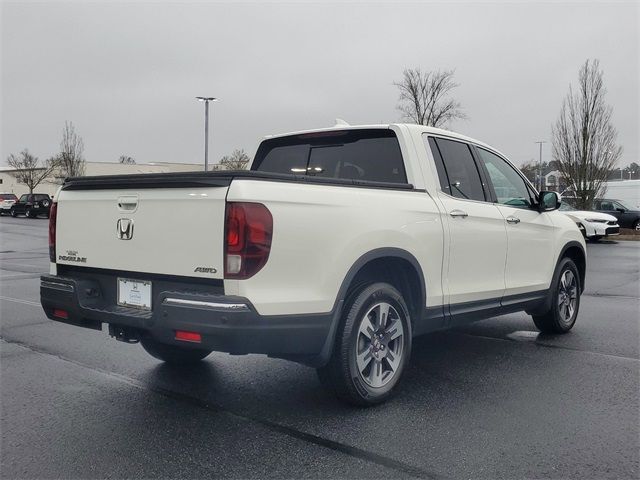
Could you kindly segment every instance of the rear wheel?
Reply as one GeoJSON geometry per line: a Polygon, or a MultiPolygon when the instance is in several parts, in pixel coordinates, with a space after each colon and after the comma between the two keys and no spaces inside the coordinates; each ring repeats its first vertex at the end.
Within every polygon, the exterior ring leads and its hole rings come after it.
{"type": "Polygon", "coordinates": [[[640,232],[640,220],[638,220],[634,223],[633,228],[636,232],[640,232]]]}
{"type": "Polygon", "coordinates": [[[30,208],[27,208],[25,211],[25,217],[28,218],[32,218],[33,216],[32,212],[30,208]]]}
{"type": "Polygon", "coordinates": [[[550,308],[546,313],[539,315],[533,315],[533,320],[537,328],[544,333],[566,333],[574,326],[579,310],[581,289],[579,272],[574,262],[569,258],[563,258],[560,262],[556,271],[552,285],[552,296],[550,308]]]}
{"type": "Polygon", "coordinates": [[[350,297],[354,300],[347,306],[340,325],[338,329],[331,359],[327,365],[318,369],[318,375],[322,383],[331,390],[342,400],[355,405],[368,406],[383,402],[393,394],[400,380],[410,356],[411,348],[411,329],[408,308],[401,294],[391,285],[384,283],[376,283],[362,289],[350,297]]]}
{"type": "Polygon", "coordinates": [[[13,209],[11,209],[10,212],[11,216],[15,218],[16,216],[17,218],[17,212],[13,209]]]}
{"type": "Polygon", "coordinates": [[[212,350],[196,349],[171,345],[161,343],[151,338],[147,337],[140,340],[141,345],[147,353],[156,358],[170,364],[186,364],[198,362],[210,354],[212,350]]]}

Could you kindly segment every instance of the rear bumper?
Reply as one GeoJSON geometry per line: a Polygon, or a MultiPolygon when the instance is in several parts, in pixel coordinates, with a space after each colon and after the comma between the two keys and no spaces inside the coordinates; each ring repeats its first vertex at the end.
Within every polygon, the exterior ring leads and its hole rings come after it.
{"type": "Polygon", "coordinates": [[[102,323],[125,328],[134,335],[141,336],[149,335],[160,342],[192,348],[202,348],[235,354],[257,353],[314,364],[322,350],[329,335],[332,313],[301,315],[261,316],[246,298],[222,295],[219,288],[212,287],[208,293],[202,286],[185,284],[181,287],[175,282],[153,280],[152,311],[119,306],[115,300],[116,277],[111,275],[87,276],[80,278],[46,275],[41,277],[41,304],[48,318],[60,322],[82,327],[102,330],[102,323]],[[201,333],[202,343],[193,343],[174,339],[177,330],[201,333]]]}

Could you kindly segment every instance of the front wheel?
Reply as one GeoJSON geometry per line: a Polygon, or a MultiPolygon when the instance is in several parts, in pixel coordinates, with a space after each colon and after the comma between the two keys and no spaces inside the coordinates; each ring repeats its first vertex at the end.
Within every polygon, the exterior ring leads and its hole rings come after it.
{"type": "Polygon", "coordinates": [[[14,218],[18,217],[17,216],[17,212],[16,211],[12,209],[11,211],[10,209],[10,215],[14,218]]]}
{"type": "Polygon", "coordinates": [[[638,220],[634,223],[633,228],[636,232],[640,232],[640,220],[638,220]]]}
{"type": "Polygon", "coordinates": [[[145,351],[155,358],[171,364],[186,364],[195,363],[203,359],[211,353],[211,350],[195,349],[171,345],[161,343],[151,338],[147,337],[140,340],[140,342],[145,351]]]}
{"type": "Polygon", "coordinates": [[[544,333],[560,334],[567,333],[574,325],[579,311],[581,290],[579,271],[571,258],[564,258],[560,261],[551,285],[551,302],[550,309],[546,312],[540,315],[533,315],[533,320],[537,328],[544,333]]]}
{"type": "Polygon", "coordinates": [[[400,292],[391,285],[384,283],[376,283],[362,289],[349,298],[353,300],[347,306],[336,335],[335,343],[330,361],[327,365],[318,369],[318,375],[322,383],[331,390],[342,400],[358,406],[368,406],[383,402],[392,396],[400,380],[411,353],[411,325],[407,306],[400,292]]]}

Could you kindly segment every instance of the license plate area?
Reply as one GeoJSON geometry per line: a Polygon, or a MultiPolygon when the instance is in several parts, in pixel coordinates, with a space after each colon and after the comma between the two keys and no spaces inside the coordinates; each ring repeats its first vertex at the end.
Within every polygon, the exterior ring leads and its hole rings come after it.
{"type": "Polygon", "coordinates": [[[144,310],[151,310],[151,298],[152,282],[148,281],[124,278],[117,278],[118,284],[117,304],[123,306],[137,308],[144,310]]]}

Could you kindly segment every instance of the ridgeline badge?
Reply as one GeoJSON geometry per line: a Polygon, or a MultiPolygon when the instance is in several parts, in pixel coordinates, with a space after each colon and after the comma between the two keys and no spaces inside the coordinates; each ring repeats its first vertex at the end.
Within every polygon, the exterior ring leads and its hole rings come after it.
{"type": "Polygon", "coordinates": [[[59,261],[73,262],[82,263],[86,263],[88,258],[84,257],[79,257],[77,253],[77,251],[69,250],[67,252],[66,250],[66,255],[59,255],[58,258],[59,261]]]}

